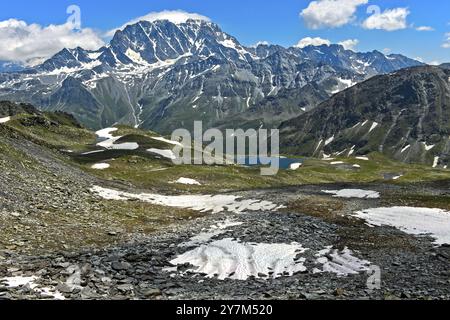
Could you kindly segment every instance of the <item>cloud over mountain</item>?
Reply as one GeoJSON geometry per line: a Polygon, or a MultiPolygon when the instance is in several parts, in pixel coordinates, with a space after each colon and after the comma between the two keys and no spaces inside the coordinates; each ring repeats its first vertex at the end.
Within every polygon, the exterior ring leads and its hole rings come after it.
{"type": "MultiPolygon", "coordinates": [[[[295,47],[300,48],[304,48],[308,46],[313,46],[330,45],[333,43],[329,40],[318,37],[313,38],[311,37],[306,37],[302,39],[295,45],[295,47]]],[[[358,45],[359,41],[360,40],[354,39],[348,39],[337,43],[342,46],[347,50],[354,50],[357,45],[358,45]]]]}
{"type": "Polygon", "coordinates": [[[140,21],[148,21],[153,22],[159,20],[168,20],[173,23],[178,24],[183,23],[190,19],[206,21],[210,21],[210,19],[203,15],[195,13],[191,13],[181,10],[166,10],[159,12],[151,12],[143,16],[138,17],[131,20],[124,24],[120,27],[111,30],[106,33],[106,36],[113,36],[117,30],[123,30],[127,25],[131,25],[136,23],[140,21]]]}
{"type": "Polygon", "coordinates": [[[309,46],[315,46],[326,45],[330,45],[331,43],[329,40],[320,38],[321,37],[310,38],[312,37],[307,37],[302,39],[297,43],[296,47],[301,48],[303,48],[309,46]]]}
{"type": "Polygon", "coordinates": [[[358,7],[368,3],[368,0],[319,0],[315,1],[312,1],[307,8],[303,10],[300,14],[308,28],[313,29],[317,29],[329,27],[334,28],[343,26],[351,22],[354,18],[358,7]]]}
{"type": "Polygon", "coordinates": [[[76,31],[72,29],[72,24],[68,23],[59,25],[42,26],[38,24],[28,24],[24,21],[13,19],[0,21],[0,60],[11,61],[15,61],[25,63],[30,63],[49,58],[50,57],[64,48],[73,48],[80,46],[89,49],[97,49],[105,43],[103,41],[93,29],[86,28],[76,31]]]}

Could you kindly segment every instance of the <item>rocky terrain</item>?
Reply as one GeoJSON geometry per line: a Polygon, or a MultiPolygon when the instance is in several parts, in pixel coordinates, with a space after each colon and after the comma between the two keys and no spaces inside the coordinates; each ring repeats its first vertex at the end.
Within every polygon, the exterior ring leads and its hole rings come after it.
{"type": "MultiPolygon", "coordinates": [[[[135,236],[128,242],[105,249],[56,251],[40,256],[23,256],[12,250],[2,250],[0,277],[36,277],[33,283],[11,289],[3,286],[0,297],[10,299],[42,299],[54,297],[73,299],[332,299],[446,299],[450,298],[448,265],[450,254],[448,246],[434,247],[431,239],[426,237],[415,237],[387,227],[373,229],[357,220],[346,217],[351,211],[387,203],[393,200],[335,200],[323,198],[314,212],[306,207],[296,209],[291,203],[313,197],[323,197],[320,185],[282,190],[254,191],[239,194],[244,198],[257,198],[274,200],[285,199],[288,208],[278,211],[263,211],[234,214],[230,212],[212,215],[186,223],[176,224],[153,235],[143,237],[135,236]],[[191,268],[189,264],[172,267],[170,263],[176,256],[192,249],[196,244],[189,244],[190,239],[221,221],[240,221],[240,225],[231,227],[212,239],[236,239],[249,243],[299,243],[310,250],[297,255],[304,260],[305,270],[274,279],[268,274],[261,274],[242,280],[209,278],[186,270],[191,268]],[[372,274],[370,270],[349,275],[339,275],[333,272],[314,273],[314,268],[320,268],[315,254],[330,245],[340,252],[350,247],[354,255],[381,269],[381,287],[376,289],[366,286],[372,274]]],[[[381,193],[405,197],[418,191],[383,185],[363,185],[381,193]]],[[[437,187],[428,186],[431,194],[448,194],[448,184],[437,187]]],[[[329,254],[326,259],[342,266],[343,260],[329,254]]],[[[326,188],[344,187],[333,185],[326,188]]]]}
{"type": "Polygon", "coordinates": [[[429,66],[404,69],[389,75],[377,76],[335,95],[310,112],[283,123],[281,127],[282,144],[284,151],[309,156],[364,155],[371,152],[381,152],[392,158],[409,163],[426,163],[431,166],[447,167],[449,163],[450,139],[450,72],[446,68],[429,66]]]}

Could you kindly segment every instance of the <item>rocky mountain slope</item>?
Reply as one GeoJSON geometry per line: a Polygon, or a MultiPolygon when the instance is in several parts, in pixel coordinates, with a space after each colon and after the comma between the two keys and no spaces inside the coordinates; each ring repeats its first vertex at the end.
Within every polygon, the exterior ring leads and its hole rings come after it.
{"type": "Polygon", "coordinates": [[[377,76],[335,95],[312,111],[286,122],[281,125],[282,144],[287,151],[307,156],[332,156],[365,155],[371,152],[381,152],[393,158],[406,162],[415,162],[426,163],[435,167],[447,167],[450,159],[450,69],[428,66],[405,69],[390,75],[377,76]]]}
{"type": "Polygon", "coordinates": [[[89,128],[101,128],[120,123],[167,133],[178,127],[190,128],[194,119],[204,121],[206,126],[212,126],[218,121],[223,122],[230,117],[251,110],[244,118],[255,118],[259,120],[269,114],[282,121],[302,113],[327,97],[356,83],[378,74],[390,72],[421,63],[399,55],[385,55],[379,52],[359,53],[347,50],[338,45],[300,48],[285,48],[273,45],[260,45],[255,48],[245,47],[235,38],[222,31],[216,24],[202,21],[189,20],[185,23],[175,24],[168,21],[142,22],[131,25],[116,33],[109,45],[96,51],[88,51],[81,48],[65,49],[37,67],[19,72],[0,73],[0,98],[32,103],[44,110],[58,110],[70,113],[89,128]],[[299,97],[307,85],[313,99],[304,99],[299,97]],[[272,98],[280,97],[280,102],[273,103],[272,98]]]}

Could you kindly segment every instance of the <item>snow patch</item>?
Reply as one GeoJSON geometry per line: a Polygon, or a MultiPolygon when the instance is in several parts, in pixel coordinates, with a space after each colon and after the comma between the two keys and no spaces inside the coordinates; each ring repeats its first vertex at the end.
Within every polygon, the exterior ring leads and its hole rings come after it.
{"type": "Polygon", "coordinates": [[[366,272],[370,270],[371,262],[364,260],[358,258],[354,256],[352,251],[347,248],[341,251],[337,250],[333,250],[332,247],[328,247],[316,254],[317,259],[316,263],[322,265],[322,269],[315,269],[313,273],[334,273],[340,276],[356,275],[362,272],[366,272]]]}
{"type": "Polygon", "coordinates": [[[211,226],[209,230],[202,232],[197,235],[193,237],[187,242],[180,244],[179,247],[191,247],[207,243],[211,241],[215,237],[223,234],[227,232],[229,228],[236,226],[242,225],[244,223],[233,220],[227,219],[226,220],[215,225],[211,226]]]}
{"type": "Polygon", "coordinates": [[[357,83],[350,79],[337,78],[338,83],[335,88],[331,93],[334,94],[349,88],[357,84],[357,83]]]}
{"type": "Polygon", "coordinates": [[[7,288],[15,288],[27,286],[36,293],[50,297],[56,300],[65,300],[65,297],[58,291],[54,288],[44,287],[40,287],[36,282],[39,278],[35,276],[14,276],[12,277],[0,278],[0,283],[5,283],[7,288]]]}
{"type": "Polygon", "coordinates": [[[110,168],[110,164],[104,163],[98,163],[91,166],[92,169],[100,170],[104,170],[110,168]]]}
{"type": "Polygon", "coordinates": [[[193,179],[185,178],[182,177],[180,178],[176,181],[174,182],[178,184],[192,185],[196,185],[200,186],[201,184],[197,181],[193,179]]]}
{"type": "Polygon", "coordinates": [[[352,198],[371,199],[376,199],[380,198],[380,193],[375,191],[370,190],[354,189],[343,189],[341,190],[322,190],[323,193],[331,194],[334,196],[332,197],[341,198],[352,198]]]}
{"type": "Polygon", "coordinates": [[[318,149],[319,149],[323,142],[323,139],[321,139],[318,143],[314,152],[315,153],[316,153],[318,149]]]}
{"type": "Polygon", "coordinates": [[[290,170],[297,170],[304,164],[300,163],[294,163],[290,165],[290,170]]]}
{"type": "Polygon", "coordinates": [[[370,133],[379,126],[379,123],[375,122],[374,121],[369,131],[369,133],[370,133]]]}
{"type": "Polygon", "coordinates": [[[46,76],[60,76],[60,75],[76,73],[85,70],[91,70],[101,65],[103,63],[100,61],[90,61],[92,62],[82,64],[78,67],[71,68],[67,67],[63,67],[61,68],[55,69],[49,72],[42,73],[39,75],[46,76]]]}
{"type": "Polygon", "coordinates": [[[406,233],[414,235],[428,235],[436,239],[435,244],[439,245],[450,244],[450,212],[441,209],[433,208],[399,207],[383,208],[376,208],[360,211],[355,213],[354,216],[358,218],[363,219],[368,222],[371,226],[389,226],[394,227],[406,233]]]}
{"type": "Polygon", "coordinates": [[[170,196],[143,193],[141,194],[136,194],[105,188],[98,186],[93,186],[90,191],[107,200],[115,200],[120,201],[137,200],[163,206],[190,209],[201,212],[212,212],[213,214],[227,211],[235,213],[241,213],[247,211],[276,211],[282,207],[275,204],[269,201],[265,201],[250,199],[239,200],[242,198],[232,195],[192,195],[170,196]]]}
{"type": "Polygon", "coordinates": [[[352,147],[350,151],[349,150],[348,157],[349,157],[355,153],[355,149],[356,145],[355,145],[353,146],[352,147]]]}
{"type": "Polygon", "coordinates": [[[97,142],[97,146],[107,149],[112,150],[135,150],[139,148],[139,144],[132,142],[128,142],[119,144],[115,144],[116,141],[120,140],[123,136],[119,136],[115,137],[111,134],[119,129],[115,128],[106,128],[96,132],[97,137],[105,140],[98,143],[97,142]]]}
{"type": "Polygon", "coordinates": [[[125,55],[133,61],[131,62],[141,65],[145,65],[149,63],[143,59],[140,53],[136,52],[130,48],[128,48],[125,54],[127,54],[125,55]]]}
{"type": "Polygon", "coordinates": [[[431,167],[436,168],[438,165],[440,157],[438,156],[437,155],[434,159],[433,164],[433,166],[431,167]]]}
{"type": "Polygon", "coordinates": [[[0,124],[6,123],[10,121],[11,119],[11,117],[7,116],[9,117],[0,118],[0,124]]]}
{"type": "Polygon", "coordinates": [[[427,145],[427,144],[426,142],[422,142],[426,151],[429,151],[435,147],[435,145],[427,145]]]}
{"type": "Polygon", "coordinates": [[[324,146],[326,146],[333,142],[335,138],[335,136],[332,136],[332,137],[326,140],[324,146]]]}
{"type": "Polygon", "coordinates": [[[401,151],[401,153],[403,153],[411,147],[411,145],[408,145],[404,147],[401,151]]]}
{"type": "Polygon", "coordinates": [[[102,129],[94,133],[98,136],[97,137],[105,139],[112,139],[113,137],[112,133],[118,131],[118,129],[116,128],[104,128],[106,129],[102,129]]]}
{"type": "Polygon", "coordinates": [[[104,150],[96,150],[94,151],[87,152],[80,154],[83,155],[89,155],[93,154],[100,153],[104,152],[104,150]]]}
{"type": "Polygon", "coordinates": [[[244,243],[239,240],[227,238],[203,245],[193,250],[186,252],[170,262],[173,266],[188,264],[194,266],[190,271],[196,273],[205,274],[207,278],[212,278],[216,277],[220,280],[230,279],[239,280],[246,280],[250,277],[261,278],[261,274],[267,276],[262,278],[278,278],[284,276],[291,276],[299,272],[303,272],[307,270],[304,265],[305,259],[296,257],[307,250],[297,243],[286,244],[244,243]]]}

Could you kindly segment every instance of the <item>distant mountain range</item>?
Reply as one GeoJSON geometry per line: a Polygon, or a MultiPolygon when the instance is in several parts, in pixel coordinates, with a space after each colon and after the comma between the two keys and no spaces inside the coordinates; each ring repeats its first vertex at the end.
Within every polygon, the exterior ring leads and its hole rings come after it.
{"type": "Polygon", "coordinates": [[[371,152],[381,152],[395,159],[405,162],[427,163],[435,167],[447,167],[450,163],[450,69],[444,67],[424,66],[400,70],[392,74],[377,76],[335,95],[310,112],[285,122],[280,126],[284,151],[306,156],[327,157],[365,155],[371,152]]]}
{"type": "Polygon", "coordinates": [[[403,68],[422,65],[422,63],[400,55],[385,55],[378,51],[359,53],[348,50],[339,45],[310,46],[303,48],[286,48],[274,45],[242,46],[237,39],[225,33],[215,23],[193,20],[178,24],[164,20],[152,22],[143,21],[129,26],[115,34],[109,45],[96,51],[89,51],[81,48],[65,49],[38,66],[23,70],[4,66],[0,68],[0,99],[31,103],[45,110],[59,110],[73,114],[80,122],[90,128],[97,129],[120,123],[157,131],[166,134],[179,127],[191,128],[194,120],[203,120],[206,126],[258,127],[263,126],[277,127],[282,122],[307,112],[336,93],[379,74],[390,73],[403,68]]]}
{"type": "Polygon", "coordinates": [[[19,72],[24,70],[25,68],[22,64],[13,62],[4,61],[0,61],[0,72],[19,72]]]}

